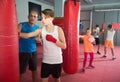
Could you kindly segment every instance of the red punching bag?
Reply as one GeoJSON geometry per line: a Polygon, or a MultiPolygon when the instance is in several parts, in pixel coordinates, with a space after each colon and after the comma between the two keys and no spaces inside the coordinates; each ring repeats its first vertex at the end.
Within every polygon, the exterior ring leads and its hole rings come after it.
{"type": "Polygon", "coordinates": [[[120,30],[120,23],[118,23],[118,29],[116,30],[120,30]]]}
{"type": "Polygon", "coordinates": [[[112,23],[112,25],[113,29],[117,30],[119,26],[119,24],[117,23],[112,23]]]}
{"type": "Polygon", "coordinates": [[[102,25],[102,29],[105,29],[106,27],[106,23],[103,23],[102,25]]]}
{"type": "Polygon", "coordinates": [[[64,23],[63,25],[64,19],[63,17],[56,17],[55,19],[54,17],[53,24],[61,27],[62,27],[63,30],[64,27],[64,23]]]}
{"type": "Polygon", "coordinates": [[[0,13],[1,11],[0,18],[0,82],[19,82],[19,68],[18,53],[18,37],[17,22],[16,12],[15,5],[15,1],[13,0],[0,0],[0,13]]]}
{"type": "Polygon", "coordinates": [[[79,47],[79,37],[78,39],[79,31],[79,27],[80,11],[80,2],[77,0],[69,0],[65,2],[64,9],[64,31],[66,39],[67,45],[67,49],[63,50],[63,69],[66,73],[71,74],[73,74],[77,72],[78,70],[78,63],[79,47]]]}

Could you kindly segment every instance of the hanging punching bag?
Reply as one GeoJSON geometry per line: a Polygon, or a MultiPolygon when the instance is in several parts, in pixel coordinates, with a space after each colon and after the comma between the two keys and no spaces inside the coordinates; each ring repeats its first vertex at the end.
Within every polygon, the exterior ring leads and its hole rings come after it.
{"type": "Polygon", "coordinates": [[[103,23],[102,25],[102,29],[105,29],[106,27],[106,23],[103,23]]]}
{"type": "Polygon", "coordinates": [[[54,17],[53,24],[59,26],[63,29],[64,27],[64,23],[63,25],[64,21],[64,18],[62,17],[56,17],[55,19],[54,17]]]}
{"type": "Polygon", "coordinates": [[[119,24],[115,22],[116,23],[112,23],[112,28],[115,30],[117,30],[119,26],[119,24]]]}
{"type": "Polygon", "coordinates": [[[13,0],[0,0],[0,13],[1,11],[0,18],[0,82],[19,82],[19,68],[18,53],[18,37],[17,22],[16,12],[15,5],[15,1],[13,0]]]}
{"type": "Polygon", "coordinates": [[[67,45],[67,49],[63,50],[63,69],[66,73],[71,74],[73,74],[77,72],[78,70],[78,63],[79,47],[79,37],[78,39],[79,31],[79,27],[80,11],[80,2],[77,0],[69,0],[65,2],[64,9],[64,31],[66,39],[67,45]]]}

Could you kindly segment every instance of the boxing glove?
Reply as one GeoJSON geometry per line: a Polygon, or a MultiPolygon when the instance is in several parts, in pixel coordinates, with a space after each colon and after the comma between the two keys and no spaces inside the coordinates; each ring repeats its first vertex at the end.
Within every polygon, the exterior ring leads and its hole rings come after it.
{"type": "Polygon", "coordinates": [[[56,43],[57,40],[51,35],[46,35],[46,40],[51,42],[56,43]]]}
{"type": "Polygon", "coordinates": [[[95,40],[93,36],[90,36],[88,40],[89,40],[92,44],[95,40]]]}

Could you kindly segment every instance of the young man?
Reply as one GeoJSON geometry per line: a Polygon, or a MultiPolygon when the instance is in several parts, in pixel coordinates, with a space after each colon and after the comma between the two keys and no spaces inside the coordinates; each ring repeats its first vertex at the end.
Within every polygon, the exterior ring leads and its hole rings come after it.
{"type": "Polygon", "coordinates": [[[54,12],[50,9],[45,9],[44,11],[43,9],[41,16],[42,14],[42,22],[44,26],[43,28],[39,29],[34,32],[26,34],[27,33],[21,33],[20,36],[22,37],[26,37],[24,38],[29,37],[35,36],[39,34],[40,34],[41,38],[42,36],[43,48],[43,57],[41,71],[41,82],[48,82],[49,77],[51,74],[54,79],[54,82],[60,82],[60,79],[62,67],[63,60],[62,55],[62,50],[60,49],[65,49],[66,47],[66,43],[64,33],[61,27],[57,26],[56,27],[53,23],[54,16],[54,12]]]}
{"type": "Polygon", "coordinates": [[[108,57],[106,56],[107,50],[105,49],[109,47],[110,49],[111,47],[112,59],[113,60],[117,59],[116,58],[114,55],[114,45],[113,41],[115,33],[115,31],[113,29],[111,23],[109,26],[108,24],[107,36],[105,42],[104,53],[103,57],[108,57]]]}
{"type": "MultiPolygon", "coordinates": [[[[26,71],[27,66],[29,65],[29,70],[33,71],[32,72],[32,76],[33,82],[37,82],[37,59],[36,44],[36,37],[32,37],[28,38],[20,37],[19,40],[19,56],[20,70],[20,82],[22,82],[22,79],[23,75],[26,71]]],[[[36,23],[38,19],[38,15],[36,11],[31,11],[28,17],[28,22],[23,22],[18,25],[19,34],[20,33],[29,33],[34,31],[39,28],[38,27],[35,23],[36,23]]]]}

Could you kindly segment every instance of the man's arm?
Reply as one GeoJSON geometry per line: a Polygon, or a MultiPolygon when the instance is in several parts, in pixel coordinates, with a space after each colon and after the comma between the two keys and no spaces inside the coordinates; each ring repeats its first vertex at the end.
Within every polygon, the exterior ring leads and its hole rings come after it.
{"type": "Polygon", "coordinates": [[[28,33],[24,33],[20,32],[19,36],[23,38],[28,38],[36,36],[40,34],[41,33],[41,29],[38,29],[33,32],[28,33]]]}
{"type": "Polygon", "coordinates": [[[42,38],[41,34],[40,34],[36,36],[36,43],[41,43],[42,45],[42,38]]]}
{"type": "Polygon", "coordinates": [[[38,29],[33,32],[27,33],[22,33],[21,30],[22,28],[22,24],[18,24],[18,30],[19,34],[18,32],[19,36],[19,37],[26,38],[33,37],[39,35],[41,33],[41,29],[38,29]]]}
{"type": "Polygon", "coordinates": [[[18,34],[20,34],[22,28],[22,24],[18,24],[18,34]]]}

